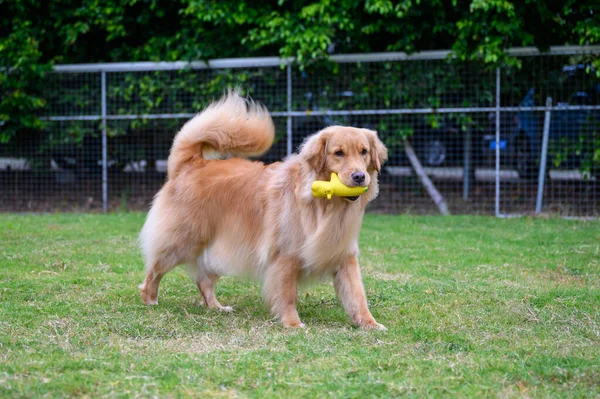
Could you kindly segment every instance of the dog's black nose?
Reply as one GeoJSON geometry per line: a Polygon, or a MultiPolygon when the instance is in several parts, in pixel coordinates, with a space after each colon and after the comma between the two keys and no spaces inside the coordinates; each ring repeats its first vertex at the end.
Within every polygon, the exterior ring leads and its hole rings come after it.
{"type": "Polygon", "coordinates": [[[363,183],[365,180],[365,173],[363,172],[355,172],[351,174],[351,176],[352,180],[356,183],[359,184],[363,183]]]}

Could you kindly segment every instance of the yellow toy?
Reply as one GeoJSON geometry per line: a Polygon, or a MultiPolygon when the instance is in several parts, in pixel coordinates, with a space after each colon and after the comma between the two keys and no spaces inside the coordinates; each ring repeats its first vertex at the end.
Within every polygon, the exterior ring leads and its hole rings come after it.
{"type": "Polygon", "coordinates": [[[331,173],[331,177],[330,181],[314,181],[312,184],[312,195],[317,198],[327,197],[328,200],[331,200],[332,196],[347,197],[353,197],[358,196],[368,191],[368,187],[364,186],[353,187],[349,187],[343,184],[336,173],[331,173]]]}

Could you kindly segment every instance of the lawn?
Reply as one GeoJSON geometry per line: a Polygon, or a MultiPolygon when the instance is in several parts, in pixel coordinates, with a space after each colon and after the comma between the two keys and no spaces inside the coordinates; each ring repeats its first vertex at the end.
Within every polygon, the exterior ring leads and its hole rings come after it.
{"type": "Polygon", "coordinates": [[[201,395],[224,397],[375,397],[404,395],[414,397],[597,397],[600,393],[600,223],[551,219],[521,219],[503,220],[485,217],[428,217],[367,215],[361,235],[361,259],[364,281],[372,313],[389,331],[364,332],[351,326],[328,281],[302,289],[298,311],[307,329],[288,331],[271,318],[262,303],[258,284],[225,277],[216,288],[221,303],[234,306],[233,314],[202,309],[197,289],[181,269],[171,273],[162,281],[158,307],[147,307],[141,304],[137,287],[145,275],[135,239],[144,219],[144,214],[80,215],[0,215],[0,397],[57,397],[72,396],[107,397],[197,397],[201,395]]]}

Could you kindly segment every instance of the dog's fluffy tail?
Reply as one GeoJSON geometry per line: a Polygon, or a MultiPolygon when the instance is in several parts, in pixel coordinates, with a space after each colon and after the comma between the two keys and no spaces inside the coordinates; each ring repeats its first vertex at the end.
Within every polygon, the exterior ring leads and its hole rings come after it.
{"type": "Polygon", "coordinates": [[[211,104],[202,112],[194,117],[186,123],[175,137],[168,160],[168,175],[170,179],[176,177],[185,165],[194,159],[201,158],[205,160],[210,153],[227,154],[240,157],[258,156],[266,152],[273,143],[275,130],[273,122],[266,108],[249,100],[242,98],[237,90],[230,90],[225,96],[218,101],[211,104]]]}

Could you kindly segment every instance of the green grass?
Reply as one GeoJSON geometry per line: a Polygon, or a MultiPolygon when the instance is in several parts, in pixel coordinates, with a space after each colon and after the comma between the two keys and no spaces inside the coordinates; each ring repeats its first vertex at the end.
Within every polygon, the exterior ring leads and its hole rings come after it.
{"type": "Polygon", "coordinates": [[[303,289],[298,310],[307,330],[286,330],[271,318],[262,304],[257,284],[225,277],[216,288],[221,303],[234,306],[234,313],[222,313],[201,308],[196,288],[181,269],[171,273],[162,281],[159,307],[142,306],[137,288],[144,274],[135,239],[145,217],[141,214],[87,215],[0,215],[0,397],[82,396],[97,397],[192,397],[207,396],[276,397],[373,397],[405,395],[415,397],[592,397],[600,395],[600,223],[548,219],[524,219],[502,220],[484,217],[450,217],[366,216],[361,238],[361,264],[370,307],[377,320],[388,327],[388,332],[364,332],[352,327],[336,299],[330,283],[326,282],[303,289]]]}

